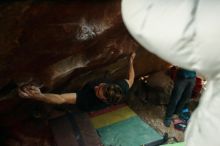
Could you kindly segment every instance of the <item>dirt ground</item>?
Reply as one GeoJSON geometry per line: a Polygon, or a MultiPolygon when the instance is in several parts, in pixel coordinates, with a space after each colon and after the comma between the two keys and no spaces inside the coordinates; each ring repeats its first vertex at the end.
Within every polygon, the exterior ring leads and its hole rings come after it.
{"type": "Polygon", "coordinates": [[[162,135],[164,135],[164,133],[168,133],[168,136],[169,138],[167,143],[174,143],[177,141],[183,141],[184,137],[184,133],[181,131],[175,129],[172,123],[170,127],[165,127],[163,124],[163,119],[165,114],[165,110],[166,106],[164,105],[154,105],[151,103],[145,103],[135,97],[137,99],[132,98],[128,101],[128,105],[147,123],[151,126],[162,135]]]}

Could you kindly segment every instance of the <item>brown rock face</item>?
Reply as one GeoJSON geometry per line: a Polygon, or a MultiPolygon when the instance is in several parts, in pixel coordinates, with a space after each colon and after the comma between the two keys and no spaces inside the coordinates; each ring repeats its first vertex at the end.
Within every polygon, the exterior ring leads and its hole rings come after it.
{"type": "MultiPolygon", "coordinates": [[[[86,82],[96,78],[109,77],[113,79],[123,78],[127,78],[128,62],[129,54],[135,50],[137,54],[135,61],[135,67],[136,77],[149,73],[159,71],[167,68],[168,64],[150,53],[137,44],[128,33],[122,21],[120,7],[121,0],[99,0],[49,1],[30,1],[9,1],[0,3],[0,96],[0,122],[5,132],[12,135],[12,137],[16,137],[16,134],[8,132],[6,126],[10,127],[16,124],[16,118],[12,115],[16,114],[19,117],[18,122],[28,118],[22,110],[31,106],[22,106],[21,110],[14,110],[14,108],[24,104],[23,100],[17,98],[16,88],[20,85],[29,82],[44,86],[47,91],[51,90],[72,91],[80,87],[86,82]],[[11,124],[7,125],[6,122],[12,120],[11,124]]],[[[16,145],[22,145],[21,136],[16,139],[8,139],[7,143],[18,143],[16,145]]],[[[40,145],[50,145],[49,142],[39,140],[40,145]]],[[[48,140],[49,135],[42,138],[48,140]]],[[[28,144],[33,146],[38,144],[28,144]]],[[[24,135],[29,132],[23,132],[24,135]]]]}
{"type": "Polygon", "coordinates": [[[34,2],[17,2],[3,3],[1,6],[1,19],[0,28],[1,32],[0,36],[1,40],[0,45],[1,52],[0,65],[1,88],[11,81],[17,84],[28,81],[39,82],[50,88],[60,85],[70,79],[75,81],[76,87],[80,86],[79,79],[83,77],[83,82],[89,80],[94,77],[99,77],[106,73],[110,73],[115,78],[126,77],[127,73],[126,67],[128,55],[136,49],[137,54],[137,58],[135,62],[136,74],[139,75],[160,70],[164,68],[167,64],[148,52],[142,49],[131,37],[124,26],[121,18],[120,5],[120,0],[108,0],[106,1],[67,1],[63,2],[59,1],[55,2],[50,1],[34,2]]]}

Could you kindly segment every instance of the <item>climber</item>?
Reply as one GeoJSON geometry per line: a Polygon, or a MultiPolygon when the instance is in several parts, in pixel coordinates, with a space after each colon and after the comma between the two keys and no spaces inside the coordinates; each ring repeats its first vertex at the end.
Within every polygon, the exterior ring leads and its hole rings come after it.
{"type": "Polygon", "coordinates": [[[29,99],[33,99],[44,102],[54,104],[76,104],[77,107],[82,110],[87,111],[95,110],[108,106],[108,105],[120,103],[123,100],[127,93],[129,89],[132,85],[134,81],[135,74],[133,65],[133,61],[136,55],[136,53],[132,53],[130,57],[129,64],[129,68],[128,79],[123,79],[115,81],[103,80],[97,80],[89,82],[81,89],[78,92],[74,93],[55,94],[51,93],[42,93],[39,87],[37,87],[33,85],[27,85],[22,87],[18,89],[18,93],[20,97],[29,99]]]}

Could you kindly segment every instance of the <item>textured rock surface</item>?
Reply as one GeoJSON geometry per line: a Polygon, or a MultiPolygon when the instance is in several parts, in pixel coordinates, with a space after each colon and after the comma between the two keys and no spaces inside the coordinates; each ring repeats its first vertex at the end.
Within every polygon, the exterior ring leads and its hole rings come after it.
{"type": "Polygon", "coordinates": [[[135,64],[137,74],[139,75],[163,69],[167,64],[148,52],[140,48],[133,40],[128,33],[123,24],[120,11],[120,1],[117,0],[113,1],[92,1],[56,2],[49,1],[43,2],[14,2],[1,4],[1,20],[0,27],[1,31],[0,38],[1,59],[0,68],[0,88],[4,87],[7,83],[12,82],[17,84],[31,80],[41,83],[50,88],[60,85],[68,79],[75,80],[75,84],[79,84],[79,78],[83,78],[84,82],[95,75],[95,77],[108,73],[116,78],[122,77],[126,77],[126,73],[127,57],[132,51],[137,50],[137,58],[135,64]]]}
{"type": "Polygon", "coordinates": [[[9,138],[0,138],[8,145],[43,145],[41,146],[53,145],[51,141],[50,133],[47,129],[46,124],[36,126],[34,121],[30,121],[30,108],[33,107],[33,103],[24,101],[17,97],[16,87],[25,83],[32,83],[43,86],[45,91],[72,91],[80,87],[86,82],[96,78],[109,77],[114,79],[127,77],[128,63],[128,58],[130,53],[136,50],[137,56],[135,60],[135,69],[137,77],[149,73],[155,72],[166,69],[168,64],[145,50],[134,41],[129,34],[124,26],[121,16],[120,4],[120,0],[108,0],[104,1],[98,0],[86,0],[82,1],[78,0],[72,1],[25,1],[9,1],[0,3],[0,99],[0,119],[1,127],[0,131],[9,138]],[[40,127],[34,135],[27,132],[23,129],[30,129],[35,127],[40,127]],[[43,130],[46,136],[38,136],[43,130]],[[27,120],[31,124],[24,124],[27,120]],[[26,144],[27,140],[30,144],[26,144]]]}

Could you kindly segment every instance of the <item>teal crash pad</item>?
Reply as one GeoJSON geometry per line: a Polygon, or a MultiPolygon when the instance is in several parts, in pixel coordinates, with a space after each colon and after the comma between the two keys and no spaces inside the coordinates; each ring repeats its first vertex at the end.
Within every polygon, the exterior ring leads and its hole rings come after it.
{"type": "Polygon", "coordinates": [[[118,122],[108,126],[97,129],[98,134],[99,133],[102,143],[103,141],[104,146],[139,146],[141,145],[150,143],[158,140],[162,140],[164,138],[147,124],[141,120],[137,115],[126,120],[118,122]]]}

